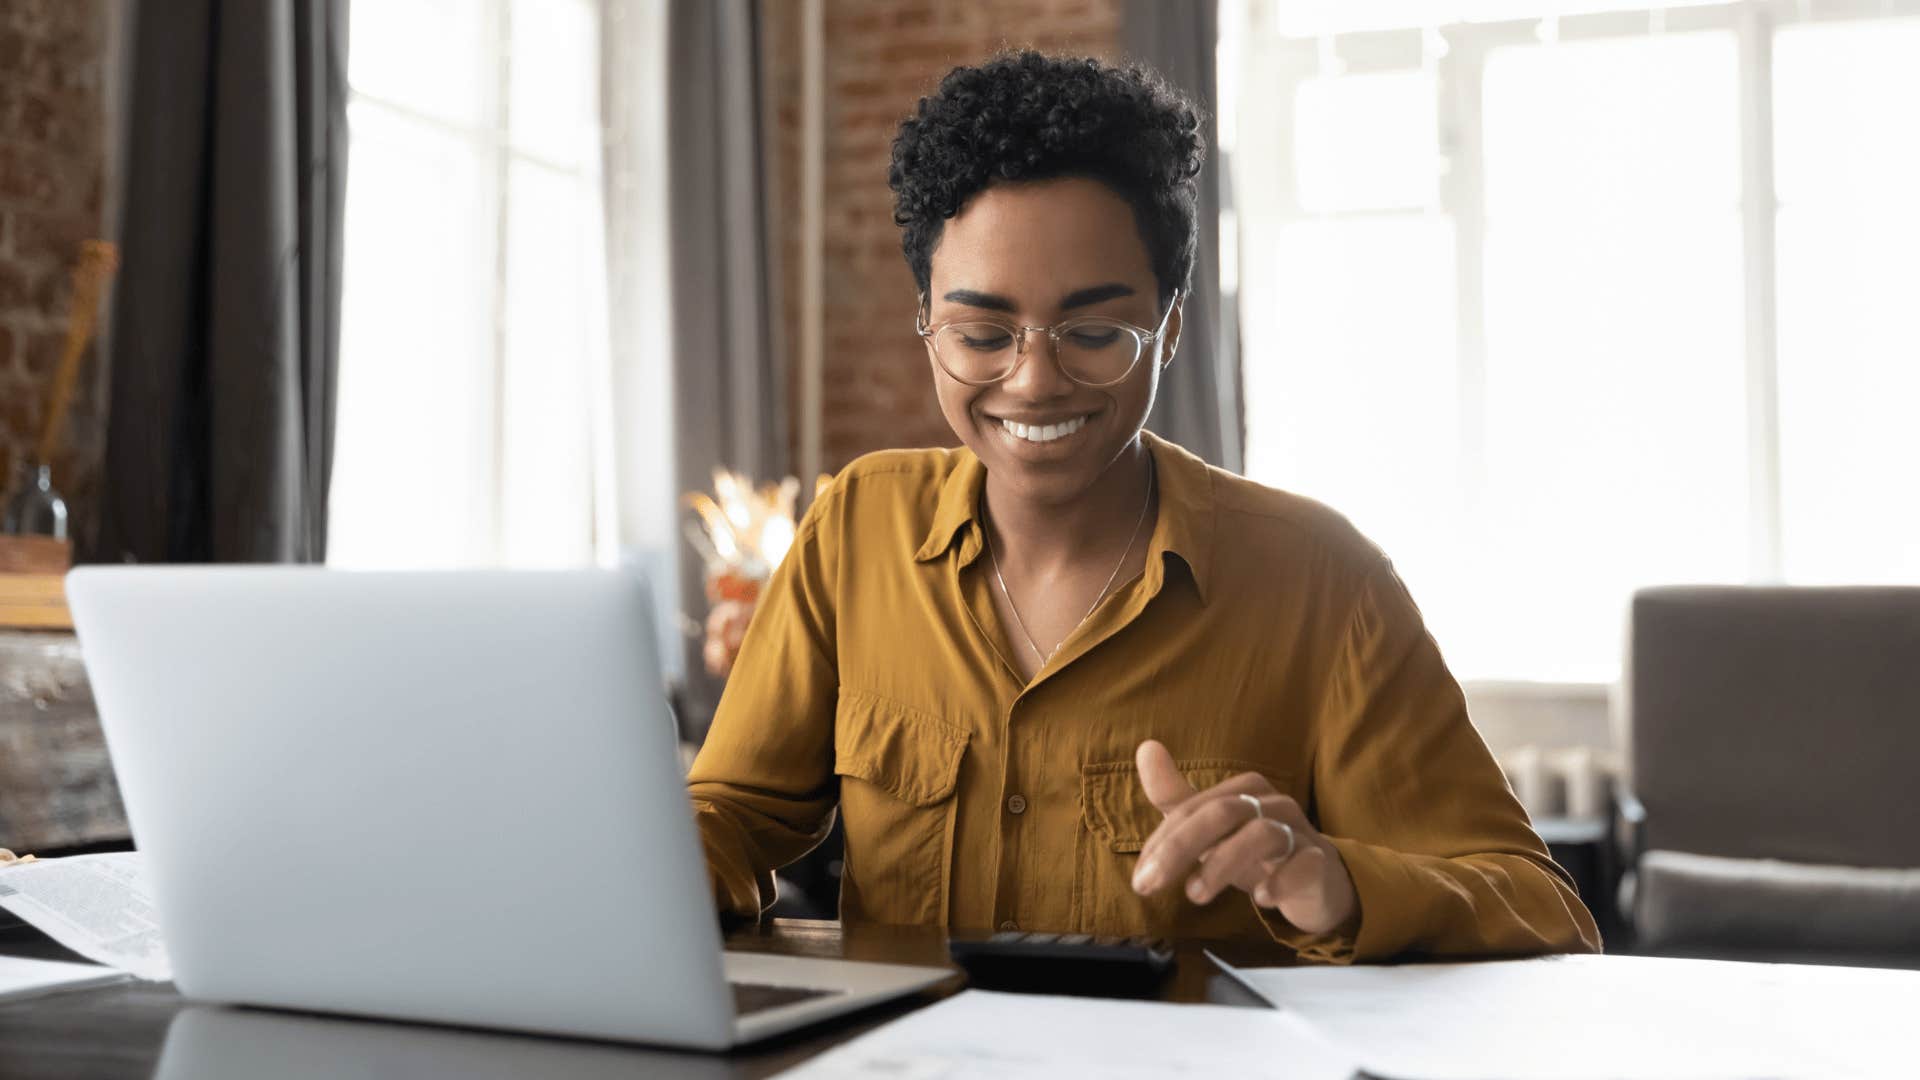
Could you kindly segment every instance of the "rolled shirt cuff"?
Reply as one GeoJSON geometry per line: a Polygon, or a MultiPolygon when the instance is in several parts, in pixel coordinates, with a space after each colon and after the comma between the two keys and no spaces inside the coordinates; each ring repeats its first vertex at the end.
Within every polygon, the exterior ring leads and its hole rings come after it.
{"type": "Polygon", "coordinates": [[[1406,860],[1396,851],[1345,838],[1327,837],[1339,853],[1352,880],[1356,896],[1355,912],[1339,927],[1323,933],[1308,933],[1292,925],[1275,909],[1255,906],[1259,917],[1275,940],[1294,949],[1302,959],[1326,964],[1347,964],[1385,959],[1405,951],[1417,934],[1409,902],[1420,886],[1409,872],[1406,860]]]}

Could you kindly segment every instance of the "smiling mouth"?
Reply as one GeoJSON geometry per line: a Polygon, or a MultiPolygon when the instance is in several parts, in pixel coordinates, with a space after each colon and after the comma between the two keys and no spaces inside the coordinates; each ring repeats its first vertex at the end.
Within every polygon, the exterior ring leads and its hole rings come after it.
{"type": "Polygon", "coordinates": [[[1028,442],[1038,444],[1050,443],[1080,431],[1090,419],[1089,414],[1075,417],[1058,423],[1043,425],[1031,425],[1005,419],[999,420],[1003,427],[1010,435],[1028,442]]]}

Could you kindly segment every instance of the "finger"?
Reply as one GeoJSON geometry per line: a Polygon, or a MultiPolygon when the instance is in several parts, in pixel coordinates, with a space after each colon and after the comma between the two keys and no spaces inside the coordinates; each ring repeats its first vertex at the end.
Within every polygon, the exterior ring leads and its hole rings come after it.
{"type": "MultiPolygon", "coordinates": [[[[1248,823],[1262,827],[1265,832],[1252,832],[1247,835],[1265,837],[1271,844],[1260,853],[1260,859],[1268,860],[1286,854],[1288,830],[1279,826],[1284,825],[1291,828],[1295,848],[1308,846],[1318,834],[1297,802],[1292,797],[1272,792],[1271,786],[1260,780],[1267,794],[1259,796],[1260,813],[1248,823]]],[[[1204,887],[1203,895],[1210,900],[1231,883],[1250,891],[1260,883],[1265,871],[1247,869],[1243,860],[1236,859],[1230,853],[1231,835],[1198,856],[1197,862],[1210,867],[1214,859],[1226,857],[1229,861],[1214,872],[1210,880],[1219,887],[1204,887]]],[[[1161,865],[1170,865],[1170,860],[1156,849],[1151,851],[1143,844],[1143,859],[1154,859],[1161,865]]],[[[1232,801],[1246,807],[1246,798],[1237,796],[1232,801]]],[[[1236,829],[1235,835],[1244,830],[1236,829]]]]}
{"type": "MultiPolygon", "coordinates": [[[[1259,773],[1249,772],[1238,774],[1198,793],[1203,796],[1218,794],[1225,795],[1251,794],[1264,798],[1275,793],[1270,781],[1259,773]]],[[[1204,804],[1201,799],[1190,798],[1167,813],[1167,818],[1179,818],[1204,804]]]]}
{"type": "Polygon", "coordinates": [[[1171,755],[1158,740],[1148,739],[1140,744],[1136,752],[1136,766],[1142,787],[1149,800],[1164,813],[1169,812],[1195,794],[1195,789],[1179,771],[1171,755]]]}
{"type": "Polygon", "coordinates": [[[1213,848],[1199,870],[1189,877],[1186,890],[1189,900],[1196,904],[1208,904],[1229,887],[1237,887],[1250,893],[1267,882],[1271,873],[1268,861],[1286,855],[1290,846],[1286,831],[1277,821],[1256,819],[1249,821],[1213,848]]]}
{"type": "Polygon", "coordinates": [[[1256,902],[1268,907],[1279,907],[1290,898],[1298,898],[1310,891],[1318,891],[1325,854],[1320,846],[1302,843],[1292,856],[1278,863],[1268,863],[1262,867],[1261,879],[1251,891],[1256,902]]]}
{"type": "MultiPolygon", "coordinates": [[[[1140,855],[1141,864],[1157,861],[1156,855],[1169,836],[1175,833],[1193,813],[1209,806],[1219,797],[1231,798],[1242,809],[1247,805],[1237,796],[1250,794],[1263,797],[1271,793],[1271,786],[1257,774],[1243,774],[1209,788],[1188,799],[1168,813],[1143,842],[1140,855]]],[[[1207,857],[1204,851],[1198,858],[1203,859],[1207,857]]]]}
{"type": "Polygon", "coordinates": [[[1333,891],[1344,878],[1344,870],[1338,876],[1329,864],[1337,860],[1329,845],[1317,843],[1303,848],[1280,865],[1252,892],[1255,904],[1278,910],[1283,918],[1300,930],[1310,933],[1323,933],[1338,925],[1351,908],[1350,902],[1338,905],[1333,891]]]}
{"type": "Polygon", "coordinates": [[[1134,879],[1134,888],[1141,893],[1153,893],[1168,883],[1185,878],[1204,853],[1253,817],[1250,806],[1235,795],[1210,789],[1193,800],[1198,805],[1178,818],[1165,821],[1143,846],[1134,879]]]}
{"type": "Polygon", "coordinates": [[[1235,827],[1252,814],[1241,795],[1250,794],[1260,798],[1263,816],[1288,822],[1297,829],[1310,828],[1303,812],[1291,797],[1275,793],[1269,781],[1255,773],[1246,773],[1223,782],[1190,799],[1164,820],[1143,843],[1140,858],[1141,863],[1155,862],[1164,865],[1172,861],[1161,852],[1171,838],[1178,835],[1189,817],[1209,809],[1217,798],[1228,799],[1235,814],[1230,815],[1229,827],[1235,827]]]}

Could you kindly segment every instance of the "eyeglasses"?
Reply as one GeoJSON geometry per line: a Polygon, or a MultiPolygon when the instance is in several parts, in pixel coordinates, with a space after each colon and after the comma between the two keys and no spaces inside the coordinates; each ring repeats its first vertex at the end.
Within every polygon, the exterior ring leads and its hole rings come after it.
{"type": "Polygon", "coordinates": [[[1072,318],[1049,326],[1025,326],[1002,320],[969,318],[928,325],[928,300],[923,294],[916,315],[916,333],[931,342],[936,363],[953,379],[971,386],[991,385],[1012,376],[1026,352],[1027,334],[1044,331],[1052,344],[1054,357],[1064,374],[1075,383],[1094,388],[1110,387],[1126,379],[1153,342],[1162,338],[1173,310],[1178,306],[1181,291],[1175,290],[1157,329],[1148,330],[1122,320],[1100,316],[1072,318]]]}

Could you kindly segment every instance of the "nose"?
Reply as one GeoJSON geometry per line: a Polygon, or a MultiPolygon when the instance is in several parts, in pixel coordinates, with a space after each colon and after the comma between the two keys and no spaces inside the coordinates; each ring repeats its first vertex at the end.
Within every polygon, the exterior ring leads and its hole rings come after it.
{"type": "Polygon", "coordinates": [[[1047,330],[1039,328],[1023,328],[1018,332],[1019,353],[1014,370],[999,386],[1008,393],[1029,400],[1045,400],[1067,396],[1073,392],[1074,385],[1060,366],[1051,336],[1047,330]]]}

